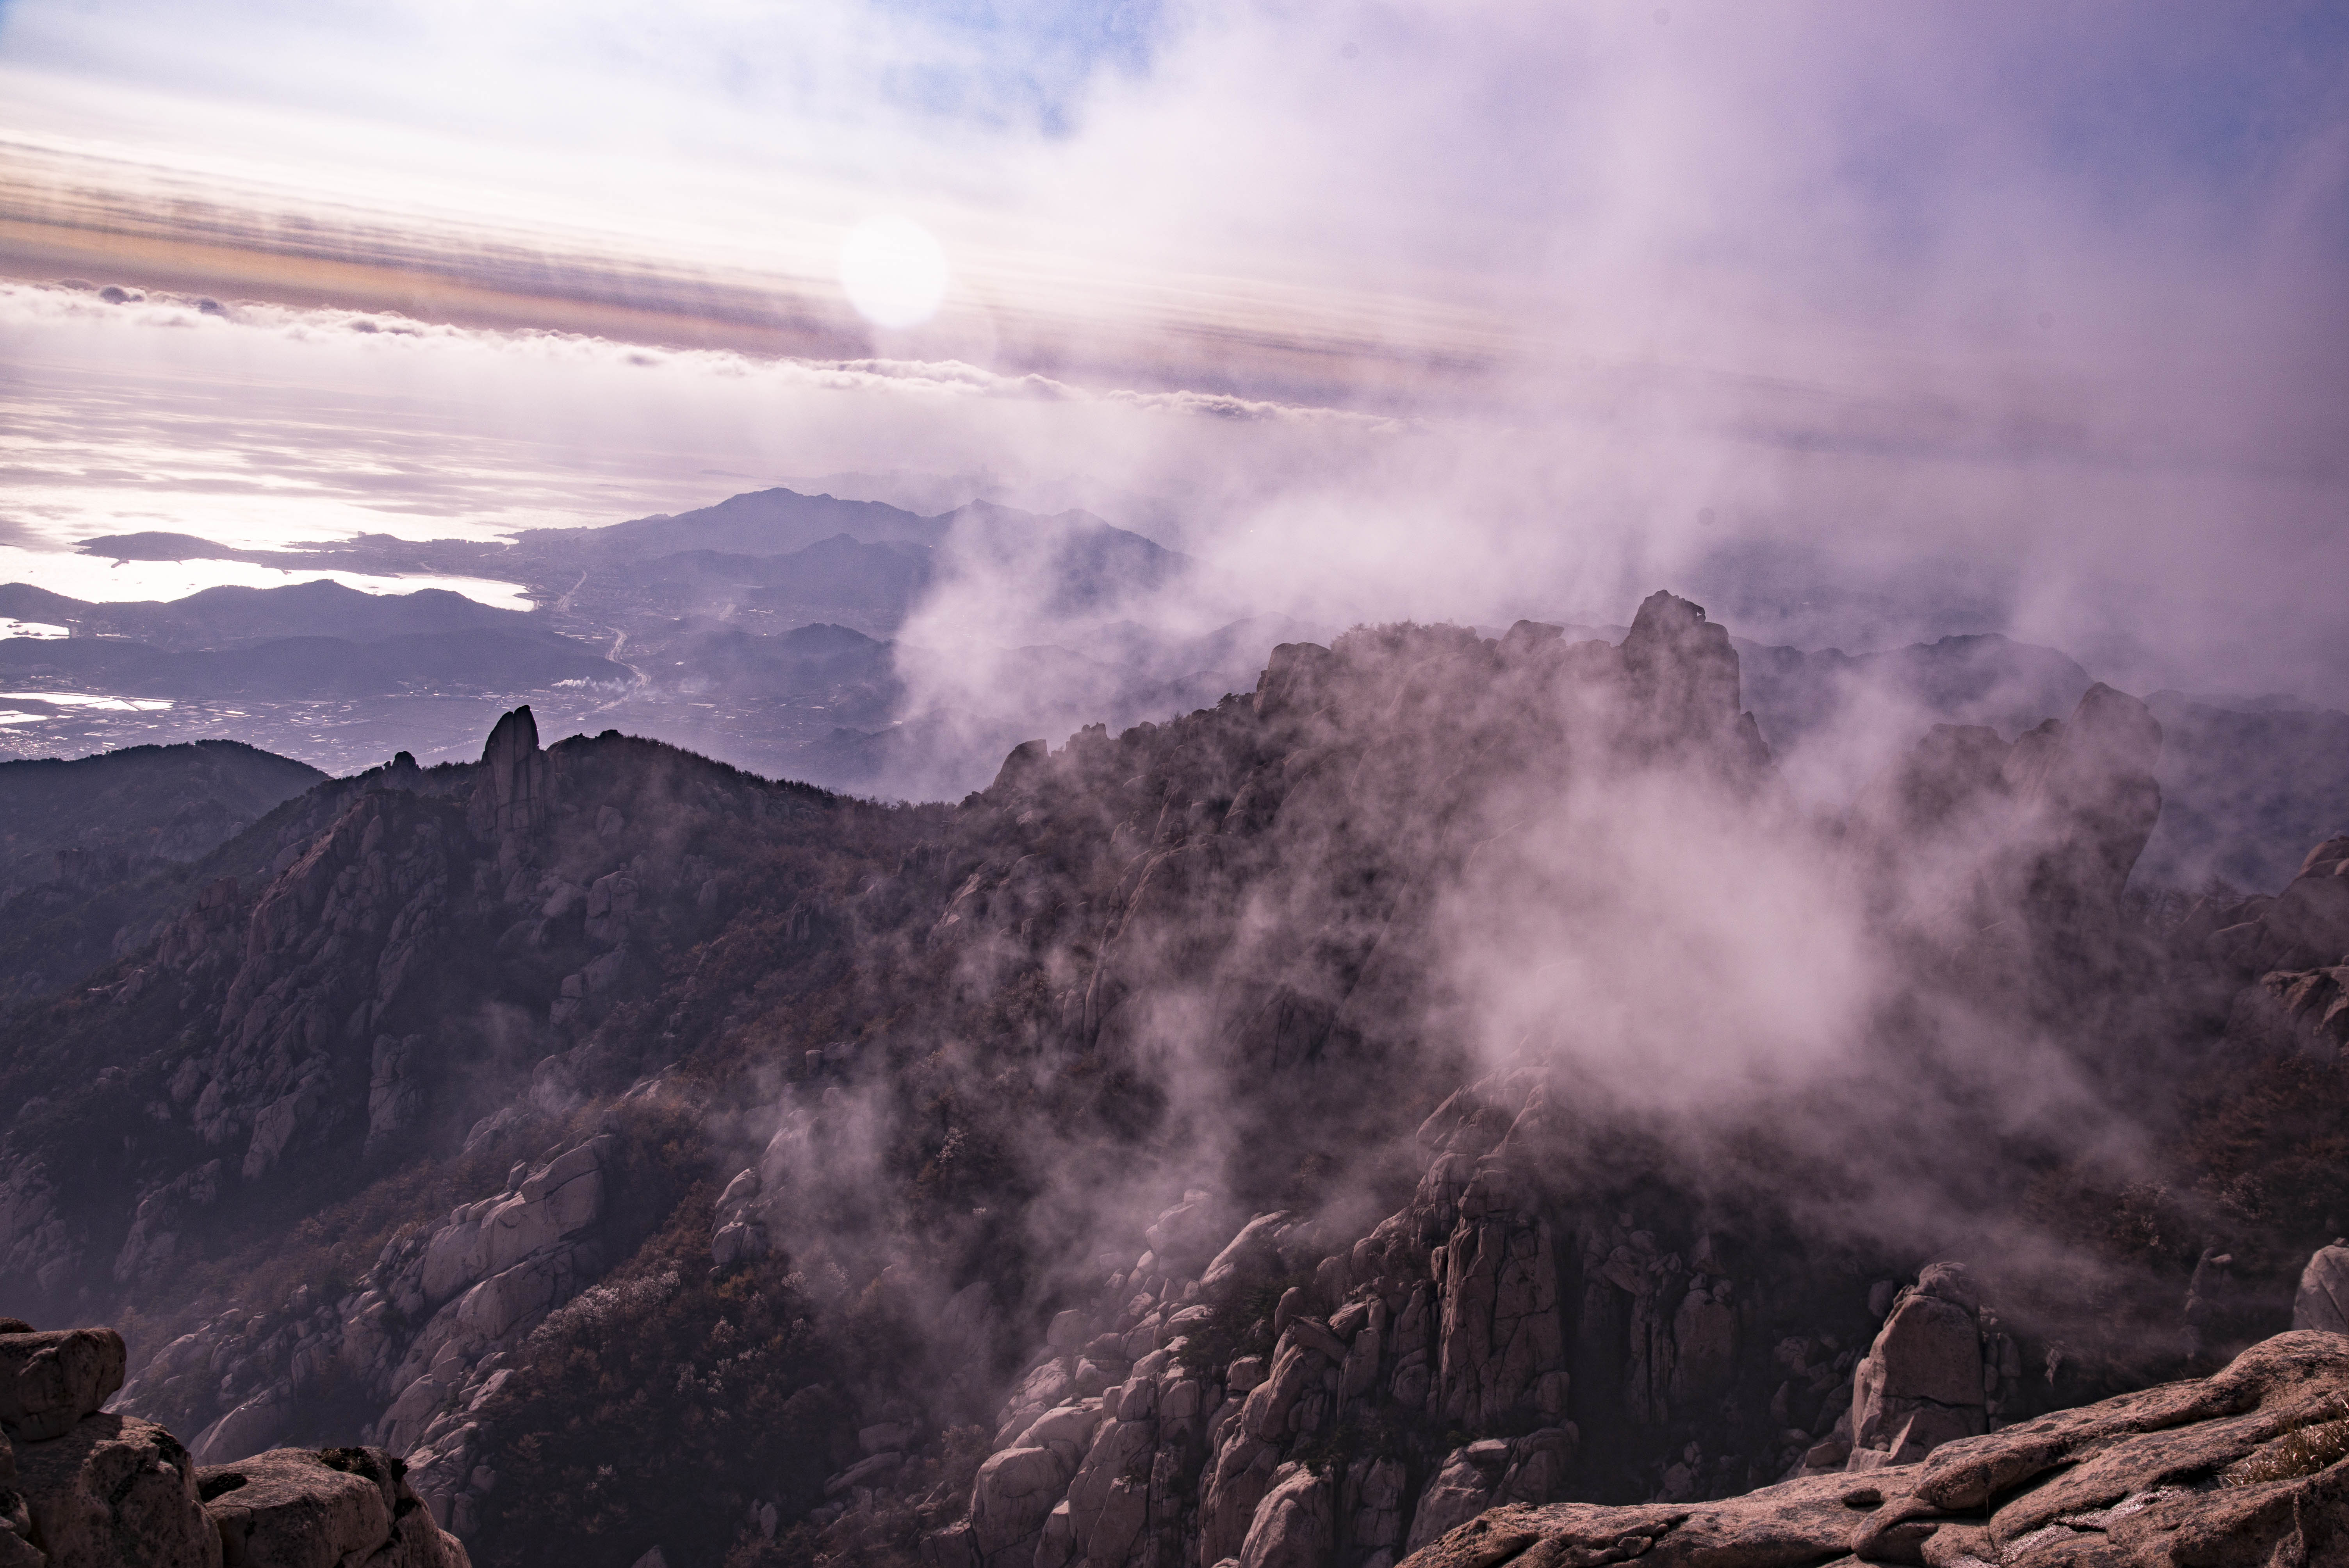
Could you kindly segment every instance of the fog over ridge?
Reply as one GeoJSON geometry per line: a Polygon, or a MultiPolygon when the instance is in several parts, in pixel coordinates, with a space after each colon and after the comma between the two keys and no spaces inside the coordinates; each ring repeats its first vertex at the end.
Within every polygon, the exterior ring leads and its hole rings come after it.
{"type": "MultiPolygon", "coordinates": [[[[1502,1503],[1669,1506],[1844,1474],[1857,1555],[1987,1532],[1991,1495],[1909,1512],[1927,1453],[2219,1368],[2348,1293],[2349,713],[2348,24],[2321,3],[1890,10],[1841,0],[1603,5],[866,4],[287,8],[270,0],[0,0],[0,748],[106,753],[0,765],[46,815],[11,846],[0,909],[0,1315],[120,1329],[118,1416],[169,1427],[194,1471],[275,1449],[373,1445],[486,1568],[1397,1568],[1502,1503]],[[135,718],[161,740],[231,734],[264,748],[115,749],[135,718]],[[1946,1380],[1901,1383],[1912,1334],[1946,1380]]],[[[2338,1469],[2135,1500],[2061,1492],[2117,1552],[2159,1511],[2336,1507],[2338,1469]]]]}

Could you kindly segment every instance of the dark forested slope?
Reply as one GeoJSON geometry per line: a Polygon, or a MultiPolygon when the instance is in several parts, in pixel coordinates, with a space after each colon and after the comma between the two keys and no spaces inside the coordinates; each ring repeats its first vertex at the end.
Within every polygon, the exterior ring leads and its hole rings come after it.
{"type": "Polygon", "coordinates": [[[0,762],[0,894],[59,875],[58,852],[183,861],[193,861],[277,805],[318,783],[326,775],[309,766],[233,741],[215,740],[164,747],[140,747],[75,760],[43,759],[0,762]]]}
{"type": "Polygon", "coordinates": [[[326,776],[305,764],[231,741],[209,740],[186,745],[138,747],[75,760],[47,758],[0,763],[0,1006],[50,994],[119,954],[160,914],[187,901],[194,862],[285,799],[305,791],[326,776]]]}

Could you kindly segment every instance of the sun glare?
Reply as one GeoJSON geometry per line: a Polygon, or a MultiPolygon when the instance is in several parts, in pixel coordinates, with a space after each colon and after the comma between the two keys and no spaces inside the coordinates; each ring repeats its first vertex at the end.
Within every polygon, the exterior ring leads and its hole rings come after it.
{"type": "Polygon", "coordinates": [[[949,275],[946,254],[936,241],[925,228],[905,217],[892,215],[867,221],[850,232],[842,249],[840,279],[854,307],[875,325],[899,330],[920,325],[936,314],[944,297],[949,275]]]}

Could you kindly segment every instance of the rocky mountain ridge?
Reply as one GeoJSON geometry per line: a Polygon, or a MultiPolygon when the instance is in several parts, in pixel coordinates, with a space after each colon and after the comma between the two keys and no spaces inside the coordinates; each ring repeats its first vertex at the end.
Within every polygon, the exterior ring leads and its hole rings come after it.
{"type": "MultiPolygon", "coordinates": [[[[324,580],[272,589],[214,588],[170,603],[88,604],[18,584],[0,588],[0,614],[76,634],[9,643],[19,714],[4,740],[26,754],[85,748],[100,733],[155,739],[229,732],[342,772],[374,765],[388,734],[429,759],[478,734],[491,699],[531,701],[544,722],[652,736],[763,772],[906,799],[953,798],[987,780],[1002,752],[1022,736],[1167,718],[1249,686],[1273,645],[1329,634],[1253,614],[1195,636],[1204,605],[1170,588],[1191,575],[1184,557],[1080,511],[1042,516],[981,502],[928,517],[872,502],[771,490],[670,518],[520,534],[511,545],[370,538],[289,552],[235,551],[181,535],[129,535],[84,542],[87,550],[127,559],[231,559],[282,567],[460,572],[523,582],[539,608],[529,614],[491,608],[440,590],[368,595],[324,580]],[[1000,580],[978,624],[997,632],[943,656],[899,630],[936,591],[959,592],[979,580],[1000,580]],[[150,711],[86,726],[94,691],[142,700],[150,711]]],[[[2062,652],[1986,634],[1853,654],[1737,640],[1746,697],[1787,781],[1807,799],[1842,801],[1934,723],[1990,726],[2007,737],[2070,711],[2093,677],[2062,652]]],[[[2160,768],[2167,808],[2137,879],[2147,892],[2172,899],[2220,878],[2244,892],[2274,885],[2314,838],[2344,826],[2343,716],[2162,694],[2170,736],[2160,768]]],[[[1574,627],[1568,639],[1619,641],[1627,628],[1574,627]]]]}
{"type": "Polygon", "coordinates": [[[0,1058],[5,1307],[129,1329],[128,1408],[192,1434],[201,1459],[276,1443],[383,1442],[481,1561],[886,1561],[1221,1562],[1270,1517],[1319,1518],[1290,1465],[1328,1479],[1344,1568],[1404,1554],[1493,1502],[1718,1498],[1821,1465],[1903,1466],[1915,1450],[2215,1365],[2284,1325],[2310,1249],[2343,1227],[2305,1163],[2339,1120],[2338,1057],[2229,1028],[2240,995],[2333,938],[2318,886],[2148,929],[2120,892],[2158,812],[2158,726],[2108,688],[2020,740],[1949,727],[1832,820],[1790,802],[1741,697],[1737,655],[1695,606],[1659,594],[1619,645],[1525,623],[1502,637],[1402,626],[1278,649],[1254,691],[1170,724],[1019,747],[991,787],[954,808],[888,809],[765,781],[614,734],[542,748],[526,710],[502,721],[478,765],[388,769],[322,786],[217,851],[204,892],[71,995],[17,1016],[0,1058]],[[1691,1030],[1721,1053],[1833,1037],[1833,1069],[1710,1099],[1691,1030]],[[1864,954],[1867,1006],[1785,1030],[1773,963],[1830,984],[1864,954]],[[1495,988],[1527,951],[1607,955],[1568,1007],[1495,988]],[[1785,886],[1864,916],[1846,949],[1751,901],[1785,886]],[[2061,1117],[2016,1118],[1984,1062],[2007,1080],[2064,1084],[2061,1117]],[[2148,1183],[2136,1128],[2163,1127],[2180,1185],[2148,1183]],[[1913,1379],[1886,1334],[1980,1390],[1913,1379]],[[1610,1041],[1656,1065],[1625,1076],[1610,1041]]]}

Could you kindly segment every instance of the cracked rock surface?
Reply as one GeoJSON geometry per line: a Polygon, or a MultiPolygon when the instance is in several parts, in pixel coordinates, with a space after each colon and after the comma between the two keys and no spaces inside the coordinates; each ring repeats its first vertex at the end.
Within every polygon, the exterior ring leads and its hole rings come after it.
{"type": "Polygon", "coordinates": [[[1921,1463],[1882,1467],[1864,1475],[1807,1475],[1729,1500],[1687,1505],[1500,1507],[1483,1513],[1405,1560],[1405,1568],[1559,1568],[1635,1561],[1662,1568],[1780,1568],[1843,1563],[1923,1563],[1940,1568],[2055,1568],[2059,1565],[2319,1564],[2349,1562],[2349,1336],[2298,1330],[2258,1344],[2212,1377],[2173,1383],[1943,1444],[1921,1463]]]}

